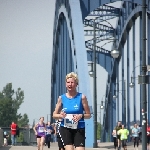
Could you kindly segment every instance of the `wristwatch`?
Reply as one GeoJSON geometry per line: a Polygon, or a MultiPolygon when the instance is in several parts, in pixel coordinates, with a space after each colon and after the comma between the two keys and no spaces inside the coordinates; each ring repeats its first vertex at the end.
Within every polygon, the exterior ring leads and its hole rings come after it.
{"type": "Polygon", "coordinates": [[[84,119],[84,114],[82,114],[82,119],[84,119]]]}

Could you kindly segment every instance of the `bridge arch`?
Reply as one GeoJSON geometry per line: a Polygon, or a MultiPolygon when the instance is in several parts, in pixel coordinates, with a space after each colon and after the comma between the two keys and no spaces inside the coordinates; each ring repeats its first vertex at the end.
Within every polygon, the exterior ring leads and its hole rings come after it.
{"type": "MultiPolygon", "coordinates": [[[[89,100],[89,104],[92,105],[91,97],[90,92],[90,87],[85,87],[89,81],[87,63],[87,55],[84,42],[84,36],[83,21],[86,16],[92,11],[96,8],[102,5],[113,1],[111,0],[95,0],[93,4],[91,0],[69,0],[69,3],[67,0],[63,0],[56,3],[56,7],[54,29],[54,38],[53,49],[52,72],[52,93],[51,97],[52,101],[51,111],[52,113],[57,100],[57,97],[65,91],[65,86],[61,86],[65,83],[64,82],[65,75],[69,72],[74,71],[79,75],[79,81],[83,81],[79,85],[78,90],[86,94],[89,100]],[[66,43],[66,45],[63,44],[66,43]]],[[[111,71],[109,72],[107,84],[106,95],[107,102],[111,99],[110,92],[114,93],[113,92],[115,85],[114,86],[117,76],[118,78],[120,73],[124,74],[124,71],[116,71],[125,68],[119,67],[119,62],[123,67],[123,63],[127,63],[123,60],[124,58],[124,45],[129,48],[127,43],[129,42],[129,34],[130,28],[135,25],[133,21],[137,19],[136,18],[140,17],[141,7],[136,5],[135,3],[140,4],[141,0],[128,0],[128,2],[134,2],[134,5],[127,5],[122,9],[126,15],[126,19],[122,17],[119,18],[117,27],[116,28],[117,33],[116,37],[119,39],[118,46],[123,55],[119,57],[118,61],[111,60],[111,71]],[[126,13],[127,9],[129,12],[128,14],[126,13]]],[[[113,111],[107,111],[110,109],[114,109],[106,103],[105,106],[104,118],[105,122],[103,124],[104,128],[104,132],[108,133],[108,125],[111,121],[110,116],[113,111]]],[[[86,122],[87,126],[87,130],[89,130],[88,126],[92,127],[92,119],[88,122],[86,122]]],[[[86,142],[91,146],[93,144],[92,137],[90,137],[90,141],[86,142]]],[[[92,132],[87,131],[87,135],[93,135],[92,132]]],[[[112,123],[110,130],[115,122],[112,123]]],[[[129,75],[128,78],[127,82],[129,82],[129,75]]],[[[149,25],[149,21],[148,19],[148,27],[149,25]]],[[[149,29],[147,33],[150,33],[149,29]]],[[[129,94],[129,88],[127,92],[129,94]]],[[[127,71],[131,72],[130,70],[127,71]]],[[[125,77],[121,78],[124,79],[125,77]]],[[[141,17],[140,20],[141,23],[141,17]]],[[[147,46],[150,47],[150,45],[147,46]]],[[[149,42],[149,37],[148,40],[149,42]]],[[[109,59],[105,60],[106,61],[109,59]]]]}
{"type": "MultiPolygon", "coordinates": [[[[58,3],[56,3],[56,7],[57,9],[55,13],[54,30],[53,52],[52,66],[51,83],[52,87],[51,88],[51,97],[52,101],[51,106],[51,113],[53,113],[55,105],[57,101],[58,96],[66,92],[65,83],[65,78],[66,74],[72,71],[76,72],[78,75],[79,79],[79,83],[78,90],[86,95],[89,100],[89,105],[91,106],[92,105],[90,92],[90,88],[87,83],[89,80],[87,61],[87,56],[85,48],[84,39],[84,34],[80,6],[79,1],[74,1],[71,0],[67,1],[62,1],[58,3]]],[[[91,134],[90,128],[93,126],[92,119],[86,121],[86,133],[87,135],[91,134]]],[[[93,141],[91,140],[93,135],[91,135],[91,139],[87,138],[86,143],[89,147],[93,145],[93,141]]]]}

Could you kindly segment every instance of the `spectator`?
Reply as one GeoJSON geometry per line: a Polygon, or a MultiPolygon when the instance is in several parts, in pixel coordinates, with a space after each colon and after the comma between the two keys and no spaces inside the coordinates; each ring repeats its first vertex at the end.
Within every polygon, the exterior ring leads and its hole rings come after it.
{"type": "Polygon", "coordinates": [[[11,127],[11,140],[12,146],[16,145],[16,141],[17,143],[16,138],[17,124],[14,122],[12,122],[11,127]]]}
{"type": "Polygon", "coordinates": [[[7,146],[8,144],[8,140],[9,136],[5,130],[4,133],[4,146],[7,146]]]}

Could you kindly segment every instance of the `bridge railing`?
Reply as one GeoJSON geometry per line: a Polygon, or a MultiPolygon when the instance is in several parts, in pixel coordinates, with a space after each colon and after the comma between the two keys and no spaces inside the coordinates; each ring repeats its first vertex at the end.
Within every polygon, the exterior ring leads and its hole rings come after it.
{"type": "MultiPolygon", "coordinates": [[[[19,128],[19,136],[17,136],[17,145],[31,145],[36,143],[36,137],[32,128],[19,128]]],[[[0,147],[1,145],[1,140],[3,145],[3,134],[5,130],[7,132],[9,136],[8,140],[8,144],[11,145],[11,132],[10,127],[1,127],[0,132],[0,147]],[[1,139],[2,137],[2,141],[1,139]]]]}
{"type": "Polygon", "coordinates": [[[4,142],[3,137],[3,131],[4,130],[0,129],[0,148],[3,144],[3,140],[4,142]]]}

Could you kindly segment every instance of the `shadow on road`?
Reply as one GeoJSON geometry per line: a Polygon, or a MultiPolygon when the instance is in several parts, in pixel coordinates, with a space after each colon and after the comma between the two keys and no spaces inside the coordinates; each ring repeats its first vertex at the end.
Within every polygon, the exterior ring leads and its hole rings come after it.
{"type": "Polygon", "coordinates": [[[98,148],[102,148],[111,149],[115,147],[113,146],[98,146],[98,148]]]}
{"type": "MultiPolygon", "coordinates": [[[[99,144],[98,148],[100,148],[113,149],[114,147],[112,142],[112,145],[104,146],[100,146],[99,144]]],[[[134,144],[132,142],[128,142],[127,145],[128,146],[132,146],[134,144]]]]}
{"type": "Polygon", "coordinates": [[[11,146],[2,146],[1,148],[0,146],[0,150],[10,150],[11,148],[11,146]]]}

